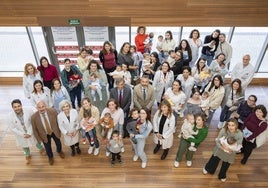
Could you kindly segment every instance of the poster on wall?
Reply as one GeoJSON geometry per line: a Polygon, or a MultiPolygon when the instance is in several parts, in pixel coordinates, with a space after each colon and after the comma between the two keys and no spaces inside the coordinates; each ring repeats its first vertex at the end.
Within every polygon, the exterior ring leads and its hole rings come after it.
{"type": "Polygon", "coordinates": [[[107,41],[109,37],[108,34],[108,27],[84,27],[84,32],[85,40],[88,41],[92,41],[96,42],[98,41],[100,42],[107,41]]]}
{"type": "Polygon", "coordinates": [[[55,41],[77,41],[76,31],[75,27],[51,27],[52,32],[54,40],[55,41]]]}

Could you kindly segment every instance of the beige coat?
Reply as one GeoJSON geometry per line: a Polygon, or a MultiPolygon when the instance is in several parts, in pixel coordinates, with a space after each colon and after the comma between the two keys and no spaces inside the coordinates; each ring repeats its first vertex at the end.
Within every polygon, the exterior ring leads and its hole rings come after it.
{"type": "Polygon", "coordinates": [[[210,82],[205,89],[209,94],[209,105],[210,109],[216,110],[221,105],[225,92],[225,90],[223,86],[221,86],[217,89],[216,90],[214,86],[209,92],[208,89],[210,88],[211,82],[210,82]]]}

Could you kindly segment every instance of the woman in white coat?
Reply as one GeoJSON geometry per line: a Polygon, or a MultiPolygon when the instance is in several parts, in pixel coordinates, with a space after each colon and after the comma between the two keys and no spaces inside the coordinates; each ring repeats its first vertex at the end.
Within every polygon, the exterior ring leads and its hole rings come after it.
{"type": "Polygon", "coordinates": [[[50,97],[50,92],[49,88],[48,88],[44,86],[42,81],[40,80],[35,80],[33,86],[34,88],[32,93],[31,94],[30,100],[31,104],[35,107],[37,107],[37,103],[41,101],[44,101],[47,107],[52,107],[51,96],[50,97]]]}
{"type": "Polygon", "coordinates": [[[170,66],[168,62],[163,62],[163,63],[160,70],[156,71],[153,82],[153,86],[155,90],[156,100],[158,105],[161,103],[163,96],[166,90],[170,87],[171,87],[174,80],[174,75],[172,70],[171,72],[170,66]]]}
{"type": "Polygon", "coordinates": [[[22,148],[25,156],[26,158],[26,164],[30,164],[31,155],[30,154],[30,147],[34,145],[39,149],[41,155],[45,155],[45,151],[42,145],[38,143],[37,142],[33,134],[31,122],[31,118],[32,114],[34,114],[36,110],[33,108],[22,108],[22,104],[20,100],[16,99],[11,102],[11,103],[13,110],[13,111],[9,113],[8,118],[8,122],[9,128],[14,135],[16,139],[17,146],[22,148]]]}
{"type": "Polygon", "coordinates": [[[23,84],[24,94],[26,98],[30,99],[32,93],[34,88],[33,89],[33,84],[35,80],[42,80],[42,79],[39,72],[36,67],[32,64],[31,63],[27,63],[24,67],[23,84]]]}
{"type": "Polygon", "coordinates": [[[163,153],[161,157],[161,161],[165,159],[168,153],[169,149],[173,144],[173,135],[175,128],[175,118],[172,112],[172,109],[170,104],[167,100],[163,100],[160,105],[158,110],[157,111],[154,116],[153,122],[153,126],[154,134],[153,139],[156,146],[154,149],[154,154],[157,153],[160,148],[161,144],[162,145],[163,153]]]}
{"type": "Polygon", "coordinates": [[[78,114],[76,110],[71,108],[71,104],[70,101],[66,100],[62,100],[59,105],[60,111],[62,111],[58,114],[57,118],[58,124],[62,134],[63,134],[64,142],[66,146],[70,146],[71,150],[70,154],[73,156],[75,155],[75,149],[77,153],[77,154],[81,154],[81,151],[79,147],[79,136],[78,132],[79,132],[78,114]]]}

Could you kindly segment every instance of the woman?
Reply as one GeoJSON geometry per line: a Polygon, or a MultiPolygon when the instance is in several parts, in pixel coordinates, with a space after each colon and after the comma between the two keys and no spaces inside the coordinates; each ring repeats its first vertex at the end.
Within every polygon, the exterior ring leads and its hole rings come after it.
{"type": "Polygon", "coordinates": [[[212,80],[207,86],[205,89],[205,91],[209,93],[209,116],[207,120],[207,124],[210,125],[212,119],[215,112],[221,104],[225,93],[225,90],[223,86],[223,81],[221,75],[215,75],[212,80]]]}
{"type": "Polygon", "coordinates": [[[174,167],[178,168],[179,166],[179,162],[181,162],[184,153],[186,152],[186,156],[187,164],[188,167],[192,166],[192,160],[194,152],[195,151],[191,151],[187,148],[189,148],[191,144],[191,142],[195,143],[195,147],[197,148],[205,139],[207,136],[208,132],[208,128],[205,124],[205,119],[204,115],[200,114],[197,114],[195,117],[195,122],[193,130],[196,131],[198,130],[198,134],[193,136],[195,137],[186,139],[182,135],[179,147],[174,164],[174,167]]]}
{"type": "Polygon", "coordinates": [[[91,60],[88,67],[88,71],[87,69],[83,74],[83,84],[85,92],[85,96],[89,97],[90,101],[92,101],[93,105],[98,106],[99,110],[101,111],[104,109],[108,99],[107,90],[107,78],[104,71],[102,70],[100,66],[96,60],[91,60]],[[91,93],[91,90],[97,90],[96,86],[90,85],[88,84],[90,79],[90,75],[94,72],[97,76],[102,82],[104,84],[101,89],[102,95],[102,100],[100,100],[99,95],[96,95],[96,101],[93,101],[91,93]]]}
{"type": "Polygon", "coordinates": [[[153,123],[153,128],[154,134],[153,139],[156,146],[154,149],[153,154],[157,153],[160,148],[161,144],[162,145],[163,153],[161,157],[161,161],[165,159],[167,155],[169,150],[173,144],[173,136],[175,129],[175,123],[176,125],[174,114],[173,116],[172,109],[170,104],[167,100],[163,100],[165,101],[162,101],[157,111],[154,116],[153,123]]]}
{"type": "Polygon", "coordinates": [[[189,65],[192,69],[199,56],[199,49],[202,45],[202,40],[200,38],[200,33],[197,29],[193,29],[195,30],[192,30],[189,36],[188,42],[191,48],[192,54],[192,60],[189,64],[189,65]]]}
{"type": "Polygon", "coordinates": [[[209,82],[211,78],[211,74],[209,68],[206,64],[206,59],[202,58],[199,58],[195,66],[193,67],[192,72],[192,76],[194,77],[195,83],[195,84],[201,92],[202,93],[209,82]]]}
{"type": "MultiPolygon", "coordinates": [[[[106,108],[105,107],[101,114],[101,119],[106,113],[110,113],[112,118],[113,118],[114,124],[114,125],[113,129],[109,129],[107,138],[110,138],[113,130],[118,130],[119,132],[119,138],[122,142],[123,134],[124,116],[124,112],[119,106],[115,99],[112,98],[108,100],[106,108]]],[[[106,156],[109,156],[110,152],[107,149],[106,153],[106,156]]],[[[122,152],[124,152],[124,148],[122,146],[121,151],[122,152]]]]}
{"type": "Polygon", "coordinates": [[[77,110],[73,109],[72,108],[71,104],[68,100],[64,100],[60,102],[59,107],[61,112],[58,114],[57,119],[59,127],[60,130],[63,135],[65,145],[68,146],[70,146],[71,150],[70,152],[71,156],[75,156],[75,149],[77,153],[77,154],[81,154],[81,151],[79,147],[79,133],[78,135],[79,126],[78,115],[77,110]]]}
{"type": "Polygon", "coordinates": [[[164,58],[166,61],[169,55],[169,51],[171,50],[174,50],[175,48],[176,42],[173,38],[172,32],[170,31],[166,31],[165,36],[165,38],[162,45],[162,49],[164,53],[164,58]]]}
{"type": "Polygon", "coordinates": [[[182,74],[183,70],[182,72],[183,64],[183,55],[182,50],[181,52],[180,50],[176,52],[175,55],[175,64],[171,67],[173,68],[171,68],[174,74],[174,79],[180,74],[182,74]]]}
{"type": "Polygon", "coordinates": [[[137,35],[135,37],[135,44],[137,48],[137,51],[143,53],[144,53],[145,49],[145,45],[144,43],[146,39],[148,36],[148,34],[146,34],[146,27],[144,26],[139,26],[137,29],[137,35]]]}
{"type": "Polygon", "coordinates": [[[172,71],[171,72],[169,64],[168,62],[164,62],[161,66],[161,69],[157,71],[156,72],[154,77],[153,84],[152,84],[155,90],[155,97],[158,104],[158,106],[163,99],[163,96],[165,92],[168,88],[172,86],[172,82],[174,81],[174,75],[172,71]]]}
{"type": "Polygon", "coordinates": [[[59,78],[59,75],[57,70],[55,66],[51,64],[49,64],[49,62],[47,58],[43,56],[42,58],[41,56],[40,62],[40,66],[37,67],[37,68],[40,72],[41,76],[43,80],[44,86],[48,87],[50,90],[52,86],[52,80],[56,78],[59,78]]]}
{"type": "Polygon", "coordinates": [[[211,72],[212,77],[217,74],[221,75],[224,82],[225,76],[228,72],[228,70],[224,63],[225,57],[226,56],[222,53],[221,53],[217,56],[216,56],[215,60],[213,60],[209,67],[209,69],[211,72]]]}
{"type": "Polygon", "coordinates": [[[184,58],[183,65],[185,66],[189,66],[189,64],[192,60],[192,51],[190,46],[187,40],[186,39],[182,39],[179,45],[175,48],[175,52],[178,52],[176,51],[181,50],[183,53],[183,60],[184,58]]]}
{"type": "Polygon", "coordinates": [[[24,94],[26,98],[30,99],[31,94],[33,91],[33,85],[34,81],[38,80],[42,80],[42,79],[39,72],[35,66],[31,63],[27,63],[24,67],[23,84],[24,94]]]}
{"type": "Polygon", "coordinates": [[[190,97],[187,102],[185,111],[184,112],[185,115],[189,114],[198,115],[196,114],[201,114],[202,112],[202,110],[200,106],[201,102],[200,95],[200,91],[197,87],[193,87],[195,88],[192,88],[192,93],[190,97]]]}
{"type": "Polygon", "coordinates": [[[252,113],[245,119],[243,127],[242,126],[244,135],[242,146],[243,145],[241,152],[245,154],[244,155],[243,159],[241,160],[241,164],[246,164],[246,163],[254,148],[259,147],[259,144],[257,147],[256,142],[256,138],[263,132],[267,129],[267,121],[265,118],[267,114],[267,111],[265,106],[263,105],[257,105],[255,108],[253,113],[252,113]]]}
{"type": "Polygon", "coordinates": [[[180,115],[182,117],[184,106],[186,102],[186,96],[182,90],[181,83],[179,80],[174,80],[172,86],[173,87],[168,88],[165,93],[164,95],[164,99],[166,100],[170,103],[173,110],[173,114],[175,117],[175,126],[177,125],[178,119],[178,115],[180,115]]]}
{"type": "Polygon", "coordinates": [[[103,45],[102,49],[99,54],[99,58],[102,64],[104,70],[106,74],[109,86],[109,89],[113,88],[114,82],[114,81],[113,77],[108,74],[116,69],[117,61],[117,52],[113,47],[112,43],[108,41],[105,41],[103,45]]]}
{"type": "Polygon", "coordinates": [[[241,81],[240,79],[236,79],[232,81],[232,83],[226,86],[225,87],[225,93],[224,98],[222,104],[222,110],[220,116],[220,120],[218,126],[219,129],[221,129],[225,123],[223,122],[230,118],[229,117],[235,109],[236,110],[241,101],[244,99],[244,91],[242,88],[241,81]]]}
{"type": "Polygon", "coordinates": [[[243,136],[242,132],[238,129],[238,124],[237,122],[233,117],[226,122],[226,124],[225,128],[221,129],[218,136],[216,140],[216,145],[213,151],[213,153],[211,157],[203,169],[203,174],[208,174],[206,173],[214,174],[221,159],[222,163],[220,171],[218,175],[218,178],[223,182],[227,181],[226,180],[226,174],[230,164],[234,163],[235,156],[237,151],[236,150],[232,150],[227,144],[221,142],[221,138],[224,137],[224,139],[229,139],[227,138],[233,137],[235,140],[237,148],[241,148],[242,140],[243,140],[243,136]]]}
{"type": "Polygon", "coordinates": [[[35,82],[34,80],[33,86],[34,88],[31,94],[30,100],[31,104],[35,107],[37,107],[37,103],[40,101],[44,101],[47,107],[52,107],[52,104],[50,92],[49,88],[43,86],[43,82],[40,80],[36,80],[35,82]]]}
{"type": "MultiPolygon", "coordinates": [[[[88,97],[84,97],[81,102],[82,106],[81,110],[80,108],[78,119],[81,124],[81,122],[84,116],[85,112],[92,115],[90,116],[95,119],[96,122],[99,122],[100,115],[99,111],[97,107],[93,105],[88,97]]],[[[90,154],[92,153],[94,148],[95,148],[94,153],[94,155],[98,155],[99,153],[99,145],[98,136],[96,135],[100,135],[100,130],[99,126],[95,126],[92,130],[93,136],[94,144],[90,145],[88,151],[89,155],[90,154]]],[[[85,144],[85,140],[86,136],[85,133],[81,128],[82,139],[85,144]]],[[[89,144],[91,140],[91,139],[89,136],[88,138],[89,144]]]]}
{"type": "Polygon", "coordinates": [[[132,145],[135,152],[135,154],[133,157],[133,161],[137,161],[139,157],[142,161],[142,165],[141,166],[142,168],[146,168],[147,162],[147,158],[144,150],[145,146],[145,143],[146,139],[149,135],[152,129],[152,125],[149,118],[150,116],[146,111],[145,109],[141,109],[139,114],[140,118],[138,119],[137,124],[139,126],[138,131],[139,129],[138,134],[130,134],[130,138],[136,137],[135,138],[137,142],[135,145],[132,141],[132,145]]]}
{"type": "Polygon", "coordinates": [[[182,68],[183,72],[182,74],[178,75],[176,79],[181,81],[182,85],[182,89],[184,92],[188,100],[190,98],[192,89],[194,85],[194,79],[191,75],[191,68],[189,66],[185,66],[182,68]]]}
{"type": "Polygon", "coordinates": [[[53,106],[59,114],[60,110],[59,105],[59,103],[64,100],[65,100],[71,101],[70,98],[69,94],[65,87],[63,86],[62,85],[59,79],[53,79],[52,83],[52,87],[50,91],[50,92],[53,106]]]}
{"type": "Polygon", "coordinates": [[[144,75],[148,75],[150,80],[154,80],[154,76],[156,71],[157,71],[161,64],[159,61],[158,53],[156,52],[152,52],[150,55],[150,69],[144,72],[144,75]]]}
{"type": "Polygon", "coordinates": [[[93,51],[90,49],[82,48],[79,53],[77,60],[77,64],[80,71],[83,73],[87,70],[88,66],[90,61],[94,59],[93,55],[92,57],[93,51]]]}

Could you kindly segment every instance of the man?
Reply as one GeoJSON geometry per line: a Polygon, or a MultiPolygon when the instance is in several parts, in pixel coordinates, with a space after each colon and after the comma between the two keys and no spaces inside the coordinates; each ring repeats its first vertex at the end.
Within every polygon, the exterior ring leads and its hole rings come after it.
{"type": "Polygon", "coordinates": [[[139,110],[144,109],[150,112],[154,103],[155,99],[155,94],[153,86],[149,84],[149,77],[145,75],[141,78],[140,84],[136,85],[134,88],[133,95],[134,107],[135,107],[139,110]]]}
{"type": "Polygon", "coordinates": [[[226,40],[226,35],[223,33],[222,32],[219,36],[219,44],[215,53],[215,56],[217,56],[222,53],[226,56],[225,57],[224,63],[226,67],[229,67],[230,61],[232,57],[232,47],[226,40]]]}
{"type": "Polygon", "coordinates": [[[43,142],[44,145],[48,156],[49,161],[48,159],[50,165],[53,165],[54,161],[53,154],[51,146],[51,139],[52,137],[56,145],[57,151],[62,159],[63,158],[65,157],[64,153],[62,151],[62,147],[60,139],[61,133],[58,126],[57,119],[57,113],[55,109],[53,108],[47,108],[45,102],[40,100],[37,104],[37,108],[38,112],[34,113],[31,118],[31,120],[33,128],[33,132],[38,142],[43,142]]]}
{"type": "Polygon", "coordinates": [[[116,83],[117,87],[111,89],[110,92],[110,98],[114,98],[115,100],[123,110],[124,112],[125,119],[123,127],[124,136],[125,138],[127,134],[126,125],[126,120],[128,116],[130,109],[130,107],[132,99],[131,88],[127,85],[125,84],[125,80],[122,78],[118,78],[117,80],[116,78],[116,83]]]}
{"type": "Polygon", "coordinates": [[[258,98],[254,95],[250,95],[247,100],[241,103],[238,108],[236,112],[234,112],[234,117],[238,119],[239,127],[241,129],[242,129],[243,123],[246,118],[252,113],[256,105],[257,99],[258,98]]]}
{"type": "Polygon", "coordinates": [[[64,86],[67,90],[69,94],[71,99],[72,106],[75,110],[75,100],[77,99],[78,106],[80,109],[81,105],[81,98],[83,86],[82,81],[82,74],[79,70],[75,65],[71,65],[71,60],[69,59],[65,59],[64,62],[64,68],[61,72],[60,75],[64,86]]]}
{"type": "Polygon", "coordinates": [[[38,148],[41,155],[45,155],[45,151],[43,147],[40,143],[39,141],[37,144],[36,140],[33,135],[32,126],[30,122],[32,114],[34,114],[36,110],[33,108],[23,108],[22,105],[21,101],[18,99],[14,99],[11,103],[11,105],[13,109],[13,111],[9,113],[8,118],[8,123],[10,130],[14,133],[16,140],[18,146],[22,147],[24,154],[26,158],[26,164],[30,164],[31,157],[30,152],[30,148],[28,148],[34,144],[36,144],[37,149],[38,148]]]}
{"type": "Polygon", "coordinates": [[[122,78],[118,78],[117,80],[116,78],[116,83],[117,87],[111,89],[110,92],[110,98],[114,98],[115,100],[123,110],[125,114],[125,118],[129,113],[131,102],[132,97],[131,94],[131,90],[129,86],[125,85],[125,80],[122,78]]]}
{"type": "Polygon", "coordinates": [[[245,90],[253,78],[254,74],[254,66],[249,63],[250,61],[250,56],[251,55],[247,54],[243,56],[243,63],[237,63],[233,69],[231,73],[231,81],[232,81],[237,78],[241,80],[242,84],[242,88],[245,90]]]}

